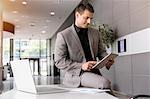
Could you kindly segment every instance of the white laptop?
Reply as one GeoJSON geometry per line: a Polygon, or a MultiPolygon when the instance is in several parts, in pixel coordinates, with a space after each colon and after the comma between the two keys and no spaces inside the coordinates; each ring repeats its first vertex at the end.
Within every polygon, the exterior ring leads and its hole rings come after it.
{"type": "Polygon", "coordinates": [[[47,85],[43,86],[39,85],[35,85],[32,75],[31,69],[29,64],[29,60],[13,60],[15,61],[11,61],[11,65],[14,76],[14,78],[17,90],[18,90],[31,93],[38,94],[42,94],[55,93],[62,92],[66,92],[69,91],[64,88],[54,85],[47,85]]]}

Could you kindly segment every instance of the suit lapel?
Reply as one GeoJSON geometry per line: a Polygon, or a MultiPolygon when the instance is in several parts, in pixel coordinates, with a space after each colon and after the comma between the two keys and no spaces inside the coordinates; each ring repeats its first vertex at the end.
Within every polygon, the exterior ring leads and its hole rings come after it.
{"type": "MultiPolygon", "coordinates": [[[[74,39],[76,40],[74,40],[76,44],[80,50],[80,52],[84,57],[85,59],[85,56],[81,43],[79,38],[77,34],[73,25],[72,24],[71,29],[74,35],[74,39]]],[[[93,46],[93,38],[94,38],[92,34],[92,31],[89,27],[88,30],[88,35],[90,48],[92,57],[94,59],[93,46]]]]}
{"type": "Polygon", "coordinates": [[[76,40],[74,40],[76,44],[80,50],[80,52],[83,56],[85,59],[85,56],[81,43],[79,38],[77,34],[73,25],[72,24],[71,29],[74,35],[74,38],[72,38],[76,40]]]}
{"type": "Polygon", "coordinates": [[[94,59],[93,46],[93,37],[92,32],[90,28],[88,28],[88,35],[90,48],[92,57],[94,59]]]}

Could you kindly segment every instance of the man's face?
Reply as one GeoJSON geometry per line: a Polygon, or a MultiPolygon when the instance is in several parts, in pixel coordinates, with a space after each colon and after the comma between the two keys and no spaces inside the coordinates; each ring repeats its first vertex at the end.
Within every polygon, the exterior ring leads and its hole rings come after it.
{"type": "Polygon", "coordinates": [[[85,10],[84,12],[80,14],[79,12],[76,12],[75,16],[76,18],[75,22],[76,26],[80,27],[81,28],[87,28],[89,24],[90,24],[93,17],[93,13],[89,12],[91,11],[85,10]]]}

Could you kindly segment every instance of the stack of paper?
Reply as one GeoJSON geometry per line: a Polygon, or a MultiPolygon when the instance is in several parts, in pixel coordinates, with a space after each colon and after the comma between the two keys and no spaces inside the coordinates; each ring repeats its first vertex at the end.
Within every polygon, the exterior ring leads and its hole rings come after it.
{"type": "Polygon", "coordinates": [[[76,91],[84,93],[100,93],[108,91],[110,91],[110,89],[100,89],[88,88],[73,88],[75,89],[71,89],[71,91],[76,91]]]}

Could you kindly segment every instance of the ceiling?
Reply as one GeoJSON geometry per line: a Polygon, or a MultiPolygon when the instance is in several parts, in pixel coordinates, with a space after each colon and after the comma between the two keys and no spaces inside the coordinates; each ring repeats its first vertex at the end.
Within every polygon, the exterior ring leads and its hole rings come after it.
{"type": "Polygon", "coordinates": [[[3,20],[7,22],[9,22],[15,25],[15,35],[13,36],[11,36],[11,38],[15,38],[34,39],[46,39],[51,38],[62,24],[71,13],[81,0],[3,0],[3,20]],[[55,12],[55,15],[51,15],[50,12],[53,11],[55,12]],[[24,1],[28,4],[22,4],[22,3],[24,1]]]}

